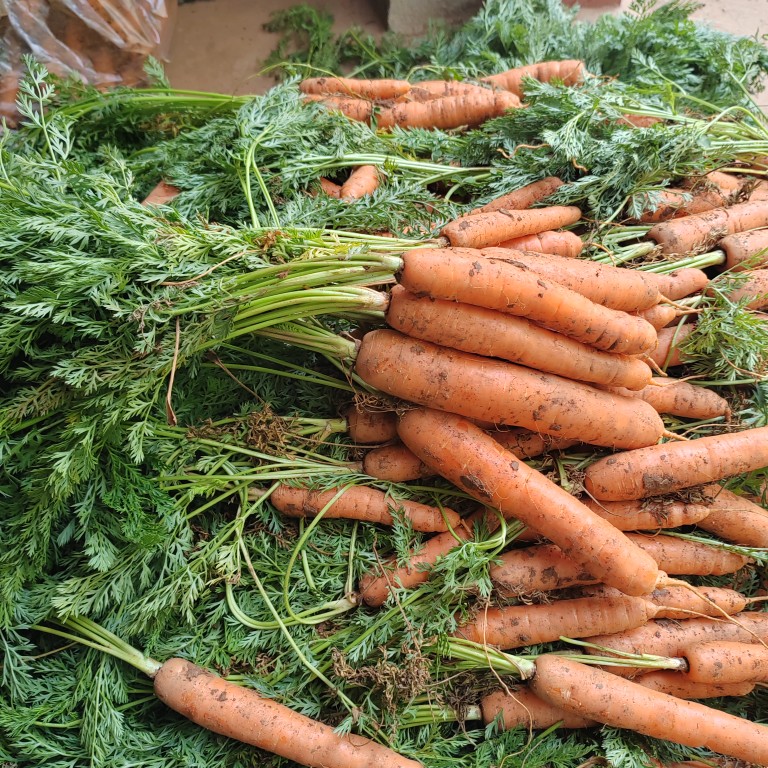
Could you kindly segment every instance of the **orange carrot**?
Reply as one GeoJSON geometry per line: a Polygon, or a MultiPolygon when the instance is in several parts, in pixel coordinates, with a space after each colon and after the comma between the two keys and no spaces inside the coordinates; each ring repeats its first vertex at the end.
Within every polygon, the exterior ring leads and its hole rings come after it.
{"type": "Polygon", "coordinates": [[[560,600],[549,604],[490,607],[481,610],[472,621],[461,624],[452,635],[485,645],[493,645],[505,650],[556,641],[562,636],[577,638],[591,635],[596,627],[603,627],[605,633],[613,633],[643,625],[656,614],[656,607],[644,598],[621,595],[615,598],[606,596],[560,600]]]}
{"type": "Polygon", "coordinates": [[[442,532],[458,525],[460,521],[459,514],[447,508],[439,509],[405,499],[395,499],[383,492],[373,488],[362,486],[350,486],[338,497],[339,489],[317,491],[281,485],[270,494],[269,500],[282,514],[293,517],[314,517],[327,507],[324,519],[341,518],[353,519],[386,525],[394,525],[393,510],[405,517],[416,531],[431,532],[442,532]]]}
{"type": "Polygon", "coordinates": [[[521,210],[526,209],[552,195],[564,182],[556,177],[547,177],[529,184],[495,199],[484,205],[470,211],[468,215],[472,215],[502,210],[521,210]]]}
{"type": "Polygon", "coordinates": [[[505,516],[514,517],[559,545],[565,554],[602,581],[630,595],[646,594],[658,586],[665,578],[651,557],[635,546],[609,523],[596,515],[561,488],[525,464],[473,424],[455,415],[424,409],[415,409],[402,414],[398,427],[400,437],[408,447],[437,473],[482,503],[498,510],[505,516]]]}
{"type": "Polygon", "coordinates": [[[400,756],[388,748],[359,735],[337,733],[333,727],[311,719],[278,703],[264,698],[254,690],[227,681],[183,659],[175,658],[165,662],[154,677],[154,690],[159,699],[175,711],[208,730],[260,748],[312,768],[421,768],[421,763],[400,756]]]}
{"type": "Polygon", "coordinates": [[[536,730],[549,728],[560,722],[564,728],[585,728],[595,726],[595,721],[585,719],[577,714],[563,710],[548,704],[539,698],[527,687],[519,687],[512,691],[498,691],[483,697],[480,703],[484,723],[490,724],[499,717],[504,729],[523,728],[536,730]]]}
{"type": "Polygon", "coordinates": [[[160,181],[150,192],[142,202],[142,205],[163,205],[167,204],[180,194],[181,190],[179,188],[164,181],[160,181]]]}
{"type": "MultiPolygon", "coordinates": [[[[760,180],[750,192],[748,198],[749,202],[757,202],[768,201],[768,181],[764,180],[760,180]]],[[[767,160],[766,156],[763,156],[763,160],[767,160]]]]}
{"type": "Polygon", "coordinates": [[[457,219],[444,227],[442,233],[450,242],[452,246],[477,248],[493,246],[513,238],[559,228],[577,223],[581,218],[581,210],[573,206],[552,206],[545,208],[518,210],[508,208],[482,213],[477,213],[457,219]]]}
{"type": "Polygon", "coordinates": [[[355,200],[365,196],[370,195],[378,188],[379,182],[379,171],[377,167],[372,165],[362,165],[355,169],[341,187],[340,194],[341,199],[349,201],[355,200]]]}
{"type": "Polygon", "coordinates": [[[431,298],[427,296],[417,297],[401,286],[394,286],[390,293],[390,302],[386,315],[387,323],[393,328],[409,336],[467,352],[501,359],[574,380],[635,389],[644,387],[651,382],[651,372],[646,364],[636,358],[604,352],[539,326],[524,318],[468,304],[431,298]]]}
{"type": "Polygon", "coordinates": [[[458,301],[525,317],[538,324],[581,342],[612,353],[639,354],[655,348],[657,341],[656,330],[641,318],[595,304],[579,294],[507,261],[479,256],[469,249],[416,249],[403,254],[403,267],[399,273],[399,282],[412,293],[452,301],[458,301]]]}
{"type": "Polygon", "coordinates": [[[725,251],[726,255],[725,268],[732,271],[742,271],[744,262],[748,262],[752,268],[768,265],[768,229],[757,229],[726,236],[718,243],[718,247],[725,251]]]}
{"type": "Polygon", "coordinates": [[[399,103],[380,109],[376,117],[376,123],[379,128],[389,128],[396,126],[407,128],[428,128],[449,129],[467,126],[476,126],[491,118],[501,116],[506,111],[520,106],[519,100],[512,94],[502,91],[494,91],[487,89],[479,89],[474,92],[457,96],[449,96],[422,102],[415,101],[399,103]]]}
{"type": "Polygon", "coordinates": [[[556,655],[547,654],[536,658],[536,676],[528,683],[537,695],[552,704],[614,727],[630,729],[646,735],[693,747],[706,747],[727,755],[758,764],[765,764],[768,753],[768,728],[700,704],[683,700],[652,690],[599,669],[592,668],[556,655]]]}
{"type": "Polygon", "coordinates": [[[397,417],[393,411],[380,411],[367,408],[363,405],[353,405],[345,409],[343,414],[347,423],[347,429],[350,439],[356,444],[371,444],[388,442],[397,438],[397,417]]]}
{"type": "Polygon", "coordinates": [[[481,91],[488,93],[489,89],[483,86],[467,82],[454,80],[433,80],[429,81],[422,81],[412,84],[411,90],[405,95],[406,100],[421,101],[427,101],[438,98],[471,95],[481,91]]]}
{"type": "Polygon", "coordinates": [[[681,352],[680,346],[684,341],[695,329],[695,324],[689,323],[660,329],[657,333],[658,345],[646,357],[662,369],[679,366],[686,361],[685,354],[681,352]]]}
{"type": "Polygon", "coordinates": [[[709,279],[704,271],[694,268],[682,268],[669,273],[661,274],[649,272],[644,272],[646,278],[654,283],[661,294],[668,299],[676,300],[701,291],[708,285],[709,279]]]}
{"type": "Polygon", "coordinates": [[[737,495],[717,485],[706,488],[709,499],[709,514],[697,523],[700,528],[714,534],[719,538],[744,546],[753,547],[768,547],[768,511],[746,498],[737,495]]]}
{"type": "Polygon", "coordinates": [[[409,82],[403,80],[381,79],[361,79],[338,77],[320,77],[304,79],[299,85],[300,92],[307,94],[355,96],[373,100],[387,100],[396,98],[405,94],[410,90],[411,86],[409,82]]]}
{"type": "Polygon", "coordinates": [[[515,238],[499,243],[498,248],[508,248],[516,250],[558,255],[563,257],[574,258],[578,257],[583,247],[583,240],[571,232],[565,231],[547,231],[515,238]]]}
{"type": "Polygon", "coordinates": [[[645,310],[635,313],[647,321],[658,331],[671,323],[678,317],[678,310],[667,304],[659,304],[645,310]]]}
{"type": "Polygon", "coordinates": [[[603,500],[635,499],[668,493],[701,484],[711,483],[724,478],[762,468],[768,465],[768,426],[739,432],[707,436],[694,440],[661,444],[622,453],[598,460],[587,468],[584,482],[586,490],[592,497],[603,500]]]}
{"type": "Polygon", "coordinates": [[[690,679],[688,675],[677,671],[660,670],[642,674],[635,678],[634,682],[646,688],[666,694],[681,699],[696,699],[715,698],[723,696],[745,696],[754,689],[754,684],[747,682],[724,682],[720,683],[710,682],[698,682],[690,679]]]}
{"type": "Polygon", "coordinates": [[[373,112],[373,106],[371,102],[358,98],[332,97],[308,95],[303,97],[305,101],[317,101],[330,111],[338,111],[342,113],[351,120],[368,123],[371,119],[373,112]]]}
{"type": "Polygon", "coordinates": [[[321,189],[326,195],[337,199],[341,197],[341,186],[324,177],[320,177],[319,181],[321,189]]]}
{"type": "Polygon", "coordinates": [[[392,482],[404,482],[433,476],[433,471],[405,446],[399,443],[373,449],[367,452],[363,459],[363,471],[368,475],[375,478],[392,482]]]}
{"type": "Polygon", "coordinates": [[[744,273],[748,277],[742,282],[740,282],[738,286],[728,291],[728,297],[734,302],[743,299],[748,299],[745,306],[750,309],[761,309],[768,306],[768,269],[754,269],[744,273]]]}
{"type": "Polygon", "coordinates": [[[657,223],[684,216],[702,213],[724,205],[724,200],[719,196],[711,195],[710,193],[694,194],[690,191],[671,187],[664,189],[654,190],[652,198],[648,193],[643,193],[640,199],[647,201],[642,213],[636,220],[642,223],[657,223]]]}
{"type": "Polygon", "coordinates": [[[493,247],[480,250],[483,256],[507,261],[531,270],[547,280],[563,285],[601,305],[628,312],[636,312],[657,305],[661,297],[654,278],[638,270],[601,264],[587,259],[577,259],[542,253],[524,252],[493,247]]]}
{"type": "Polygon", "coordinates": [[[566,85],[573,85],[582,81],[586,73],[584,63],[579,60],[560,60],[558,61],[546,61],[518,67],[493,75],[481,78],[482,81],[507,90],[521,97],[523,93],[522,78],[529,77],[544,82],[549,82],[553,80],[560,80],[566,85]]]}
{"type": "Polygon", "coordinates": [[[574,445],[578,444],[579,440],[560,438],[541,434],[524,429],[513,429],[505,430],[491,430],[487,433],[497,442],[516,456],[523,459],[533,458],[549,451],[564,450],[574,445]]]}
{"type": "Polygon", "coordinates": [[[654,377],[651,385],[639,390],[634,390],[612,386],[609,390],[615,394],[630,397],[638,397],[649,403],[661,414],[668,414],[695,419],[710,419],[720,416],[730,418],[731,412],[727,401],[712,390],[685,381],[672,378],[654,377]]]}
{"type": "Polygon", "coordinates": [[[710,508],[704,500],[699,503],[678,501],[666,499],[651,499],[608,502],[585,498],[582,502],[594,512],[609,521],[620,530],[631,531],[654,530],[672,528],[693,524],[709,515],[710,508]]]}
{"type": "Polygon", "coordinates": [[[421,405],[500,425],[522,426],[531,430],[560,437],[576,439],[594,444],[621,447],[655,444],[663,434],[663,423],[652,407],[640,400],[618,397],[583,384],[502,361],[485,358],[412,339],[390,330],[377,330],[366,334],[356,360],[355,371],[367,384],[396,397],[421,405]]]}
{"type": "Polygon", "coordinates": [[[663,122],[663,119],[657,117],[627,113],[616,120],[617,124],[625,124],[637,128],[648,128],[659,123],[663,122]]]}
{"type": "Polygon", "coordinates": [[[685,648],[683,655],[689,665],[684,677],[694,682],[715,684],[768,682],[768,648],[758,644],[741,643],[734,641],[711,641],[689,645],[685,648]]]}

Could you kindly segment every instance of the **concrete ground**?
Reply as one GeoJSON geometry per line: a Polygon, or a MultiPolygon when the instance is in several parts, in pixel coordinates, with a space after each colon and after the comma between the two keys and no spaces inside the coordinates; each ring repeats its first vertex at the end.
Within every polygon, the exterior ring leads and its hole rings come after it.
{"type": "MultiPolygon", "coordinates": [[[[260,73],[264,60],[275,46],[276,36],[263,31],[262,26],[274,11],[297,4],[300,0],[198,0],[180,5],[166,72],[175,87],[239,94],[263,92],[275,81],[260,73]]],[[[703,7],[694,16],[718,28],[737,34],[752,36],[768,33],[768,0],[703,0],[703,7]]],[[[352,26],[360,26],[370,34],[379,34],[385,30],[386,22],[380,3],[375,0],[302,0],[333,13],[338,32],[352,26]]],[[[586,0],[591,4],[580,11],[582,18],[593,19],[602,12],[617,12],[617,0],[586,0]]],[[[631,0],[621,0],[620,7],[628,8],[631,0]]],[[[451,0],[445,0],[445,7],[451,6],[451,0]]]]}

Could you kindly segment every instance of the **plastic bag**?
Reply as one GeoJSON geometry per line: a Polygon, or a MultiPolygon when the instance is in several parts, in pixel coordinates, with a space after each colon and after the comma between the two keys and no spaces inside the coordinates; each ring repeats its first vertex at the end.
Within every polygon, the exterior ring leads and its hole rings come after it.
{"type": "Polygon", "coordinates": [[[143,65],[148,55],[161,59],[167,58],[177,4],[176,0],[0,0],[0,114],[12,122],[15,111],[14,101],[19,79],[23,70],[21,55],[30,53],[58,76],[77,74],[85,81],[98,87],[108,87],[122,84],[136,86],[145,81],[143,65]]]}

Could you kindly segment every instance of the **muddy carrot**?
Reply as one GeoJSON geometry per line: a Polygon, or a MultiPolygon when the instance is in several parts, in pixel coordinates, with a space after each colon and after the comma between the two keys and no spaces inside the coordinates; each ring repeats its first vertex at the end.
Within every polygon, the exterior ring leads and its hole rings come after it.
{"type": "Polygon", "coordinates": [[[553,80],[560,80],[567,85],[573,85],[582,81],[586,73],[584,63],[579,60],[560,60],[556,61],[546,61],[518,67],[480,79],[485,82],[512,92],[522,97],[523,93],[522,81],[526,76],[543,82],[549,82],[553,80]]]}
{"type": "Polygon", "coordinates": [[[768,510],[749,500],[717,485],[706,488],[706,501],[709,511],[708,515],[697,523],[698,527],[711,533],[724,540],[748,547],[768,547],[768,510]]]}
{"type": "Polygon", "coordinates": [[[529,184],[495,199],[484,205],[470,211],[468,215],[498,211],[503,209],[512,210],[520,210],[527,209],[536,203],[543,201],[563,185],[563,181],[556,177],[548,177],[529,184]]]}
{"type": "Polygon", "coordinates": [[[361,79],[338,77],[320,77],[304,79],[299,85],[300,92],[307,94],[354,96],[374,100],[387,100],[396,98],[405,94],[410,90],[411,86],[409,82],[403,80],[383,79],[361,79]]]}
{"type": "Polygon", "coordinates": [[[374,410],[363,405],[353,405],[346,408],[343,413],[347,424],[347,431],[351,440],[358,444],[372,444],[388,442],[397,438],[397,417],[393,411],[374,410]]]}
{"type": "Polygon", "coordinates": [[[757,229],[726,236],[718,243],[718,247],[726,252],[725,268],[732,271],[741,271],[746,267],[742,266],[745,262],[749,263],[750,269],[768,265],[768,229],[757,229]]]}
{"type": "Polygon", "coordinates": [[[633,681],[646,688],[682,699],[698,699],[715,698],[723,696],[745,696],[754,689],[754,683],[746,682],[699,682],[692,680],[685,674],[679,671],[659,670],[637,676],[633,681]]]}
{"type": "Polygon", "coordinates": [[[577,258],[583,249],[583,241],[578,236],[564,229],[563,231],[547,231],[515,238],[499,243],[498,248],[508,248],[516,250],[550,254],[571,258],[577,258]]]}
{"type": "Polygon", "coordinates": [[[752,683],[768,681],[768,648],[762,645],[720,640],[691,644],[684,649],[683,656],[687,660],[688,668],[683,675],[690,681],[707,684],[752,683]]]}
{"type": "Polygon", "coordinates": [[[659,367],[664,369],[684,364],[686,360],[685,354],[681,351],[680,346],[695,329],[695,324],[690,323],[662,328],[657,333],[657,347],[645,356],[659,367]]]}

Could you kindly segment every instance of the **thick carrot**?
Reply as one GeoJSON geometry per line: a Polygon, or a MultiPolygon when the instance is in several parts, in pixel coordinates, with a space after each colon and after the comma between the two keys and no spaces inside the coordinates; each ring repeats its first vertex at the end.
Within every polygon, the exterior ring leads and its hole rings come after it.
{"type": "Polygon", "coordinates": [[[648,203],[637,220],[642,223],[656,223],[683,216],[702,213],[724,205],[724,201],[721,197],[712,195],[708,191],[701,194],[695,194],[690,191],[671,187],[666,189],[654,190],[652,201],[646,192],[642,199],[647,199],[648,203]]]}
{"type": "Polygon", "coordinates": [[[529,184],[495,199],[484,205],[470,211],[468,215],[472,215],[502,210],[521,210],[530,208],[534,204],[542,201],[555,192],[564,182],[556,177],[547,177],[529,184]]]}
{"type": "Polygon", "coordinates": [[[370,195],[379,187],[379,171],[377,167],[372,165],[362,165],[355,169],[341,187],[340,196],[341,200],[352,201],[370,195]]]}
{"type": "Polygon", "coordinates": [[[491,118],[501,116],[506,111],[520,106],[519,99],[511,93],[486,89],[479,89],[473,92],[456,96],[449,96],[422,102],[416,101],[397,103],[392,106],[380,109],[376,117],[376,123],[379,128],[387,128],[398,126],[405,128],[427,128],[450,129],[465,126],[476,126],[491,118]]]}
{"type": "Polygon", "coordinates": [[[661,368],[675,367],[686,363],[686,355],[680,350],[680,346],[684,341],[695,329],[695,324],[690,323],[662,328],[657,333],[657,347],[644,357],[651,361],[661,368]]]}
{"type": "Polygon", "coordinates": [[[749,261],[749,267],[754,268],[768,265],[768,228],[747,231],[726,236],[718,243],[718,247],[726,252],[725,268],[732,271],[741,271],[745,268],[743,264],[749,261]]]}
{"type": "Polygon", "coordinates": [[[524,429],[513,429],[505,430],[489,430],[488,434],[497,442],[516,456],[523,459],[533,458],[549,451],[564,450],[579,443],[579,440],[560,438],[541,434],[524,429]]]}
{"type": "Polygon", "coordinates": [[[355,96],[373,100],[386,100],[393,99],[408,93],[411,87],[410,83],[404,80],[382,79],[361,79],[338,77],[305,78],[299,85],[299,90],[306,94],[355,96]]]}
{"type": "Polygon", "coordinates": [[[634,682],[646,688],[682,699],[696,699],[715,698],[723,696],[744,696],[750,693],[754,688],[754,683],[746,682],[699,682],[691,680],[689,676],[679,671],[657,670],[635,677],[634,682]]]}
{"type": "Polygon", "coordinates": [[[659,123],[664,122],[662,118],[651,116],[627,113],[615,121],[619,124],[623,124],[638,128],[648,128],[659,123]]]}
{"type": "Polygon", "coordinates": [[[645,310],[635,313],[647,321],[658,331],[671,323],[678,317],[678,310],[668,304],[659,304],[645,310]]]}
{"type": "Polygon", "coordinates": [[[497,646],[502,649],[511,649],[556,641],[562,636],[577,638],[591,635],[596,627],[602,627],[606,633],[617,632],[643,625],[656,615],[656,607],[644,598],[621,595],[617,597],[600,596],[557,601],[549,604],[490,607],[480,611],[472,621],[461,624],[453,634],[477,643],[497,646]]]}
{"type": "Polygon", "coordinates": [[[402,286],[394,286],[390,293],[390,302],[386,315],[387,323],[393,328],[409,336],[470,353],[499,358],[531,368],[579,381],[638,389],[651,383],[651,371],[644,362],[636,358],[604,352],[537,325],[524,318],[469,304],[431,298],[427,296],[417,297],[402,286]]]}
{"type": "Polygon", "coordinates": [[[677,300],[702,291],[709,284],[709,279],[705,272],[696,268],[681,268],[673,272],[661,274],[649,272],[644,273],[645,277],[654,284],[662,295],[668,299],[677,300]]]}
{"type": "Polygon", "coordinates": [[[582,500],[586,506],[621,530],[628,531],[637,531],[673,528],[693,524],[709,515],[709,508],[705,502],[696,503],[659,499],[620,501],[616,502],[600,501],[587,498],[582,500]]]}
{"type": "Polygon", "coordinates": [[[576,259],[549,254],[517,251],[493,247],[482,249],[483,256],[511,262],[522,266],[553,282],[561,284],[601,305],[628,312],[635,312],[647,309],[659,303],[661,297],[654,278],[637,270],[601,264],[587,259],[576,259]]]}
{"type": "Polygon", "coordinates": [[[574,258],[578,257],[583,248],[583,241],[578,236],[564,229],[563,231],[547,231],[515,238],[499,243],[498,248],[508,248],[516,250],[558,255],[563,257],[574,258]]]}
{"type": "Polygon", "coordinates": [[[626,452],[601,459],[587,468],[584,482],[586,490],[592,497],[603,500],[635,499],[668,493],[701,484],[711,483],[724,478],[762,468],[768,465],[768,426],[731,433],[707,436],[694,440],[661,444],[626,452]]]}
{"type": "Polygon", "coordinates": [[[581,210],[573,206],[549,206],[551,207],[520,210],[506,208],[462,217],[446,225],[441,234],[449,239],[451,246],[477,248],[493,246],[513,238],[559,228],[577,223],[581,218],[581,210]]]}
{"type": "Polygon", "coordinates": [[[709,499],[709,514],[697,523],[699,527],[723,539],[743,546],[754,547],[768,547],[768,510],[717,485],[706,488],[709,499]]]}
{"type": "Polygon", "coordinates": [[[768,649],[764,645],[743,643],[732,641],[711,641],[693,644],[684,649],[683,655],[689,665],[684,677],[694,682],[715,684],[768,682],[768,649]]]}
{"type": "Polygon", "coordinates": [[[560,722],[563,728],[585,728],[594,726],[596,723],[571,712],[567,712],[545,702],[538,697],[527,687],[519,687],[512,691],[504,691],[500,690],[485,696],[481,700],[480,705],[484,723],[490,724],[499,717],[504,729],[523,728],[535,730],[549,728],[560,722]]]}
{"type": "Polygon", "coordinates": [[[150,192],[142,202],[142,205],[163,205],[167,204],[178,196],[182,192],[179,188],[164,181],[160,181],[150,192]]]}
{"type": "Polygon", "coordinates": [[[640,398],[652,405],[660,414],[667,414],[696,419],[710,419],[721,416],[730,419],[731,411],[728,402],[714,391],[685,381],[672,378],[654,377],[651,385],[638,390],[611,386],[610,391],[618,395],[640,398]]]}
{"type": "Polygon", "coordinates": [[[400,756],[385,746],[358,735],[337,733],[333,727],[313,720],[278,703],[264,698],[254,690],[231,683],[183,659],[173,658],[163,664],[154,679],[154,690],[157,696],[173,710],[208,730],[260,748],[312,768],[420,768],[421,763],[400,756]]]}
{"type": "Polygon", "coordinates": [[[523,93],[522,82],[526,76],[544,82],[549,82],[553,80],[560,80],[566,85],[573,85],[582,81],[586,72],[584,64],[581,60],[559,60],[557,61],[546,61],[518,67],[493,75],[481,78],[482,82],[487,82],[497,87],[503,88],[522,97],[523,93]]]}
{"type": "Polygon", "coordinates": [[[398,429],[401,438],[408,447],[437,473],[484,504],[498,509],[503,515],[514,517],[540,533],[544,533],[578,564],[604,582],[630,595],[646,594],[656,588],[664,578],[651,557],[632,544],[609,523],[596,515],[561,488],[525,464],[472,423],[454,415],[426,409],[414,409],[401,416],[398,429]]]}
{"type": "Polygon", "coordinates": [[[388,442],[397,439],[397,415],[392,411],[380,411],[356,404],[346,408],[343,413],[346,420],[348,435],[353,442],[359,444],[372,444],[388,442]]]}
{"type": "Polygon", "coordinates": [[[359,351],[355,366],[356,373],[368,384],[386,393],[417,404],[499,425],[520,426],[542,433],[612,447],[652,445],[660,439],[664,428],[661,419],[651,406],[641,400],[618,397],[583,384],[502,361],[477,356],[417,340],[389,330],[377,330],[366,334],[359,351]]]}
{"type": "MultiPolygon", "coordinates": [[[[760,180],[749,193],[748,202],[759,202],[768,201],[768,181],[764,180],[760,180]]],[[[763,157],[764,162],[768,158],[764,155],[763,157]]]]}
{"type": "Polygon", "coordinates": [[[395,499],[383,492],[373,488],[362,486],[350,486],[337,499],[338,489],[317,491],[281,485],[277,487],[269,497],[270,501],[282,514],[293,517],[314,517],[328,506],[323,518],[346,518],[393,526],[395,519],[392,511],[396,511],[409,520],[415,530],[425,532],[442,532],[459,524],[460,516],[455,511],[445,508],[439,509],[405,499],[395,499]]]}
{"type": "Polygon", "coordinates": [[[765,764],[768,759],[768,728],[697,703],[681,700],[663,693],[650,690],[633,682],[552,654],[537,657],[535,675],[529,684],[535,693],[549,703],[614,727],[630,729],[646,735],[693,747],[706,747],[724,754],[758,764],[765,764]]]}
{"type": "Polygon", "coordinates": [[[320,177],[319,181],[321,189],[326,195],[337,199],[341,197],[341,185],[338,184],[324,177],[320,177]]]}
{"type": "Polygon", "coordinates": [[[664,254],[680,254],[707,248],[715,243],[725,235],[765,226],[768,226],[768,201],[739,203],[727,208],[718,208],[701,214],[693,215],[655,225],[647,234],[649,238],[656,241],[664,254]]]}
{"type": "Polygon", "coordinates": [[[681,184],[682,187],[695,190],[702,188],[708,189],[724,198],[732,197],[740,191],[743,185],[743,180],[739,177],[732,174],[719,171],[712,171],[700,177],[691,177],[684,180],[681,184]]]}
{"type": "Polygon", "coordinates": [[[470,95],[482,90],[486,93],[490,90],[483,86],[463,81],[451,80],[433,80],[429,81],[422,81],[412,84],[411,90],[405,95],[405,100],[414,101],[427,101],[438,98],[470,95]]]}
{"type": "Polygon", "coordinates": [[[373,111],[373,104],[369,101],[360,98],[335,96],[304,95],[304,101],[317,101],[330,111],[339,111],[351,120],[368,123],[370,122],[373,111]]]}
{"type": "Polygon", "coordinates": [[[728,297],[733,301],[738,301],[744,299],[748,299],[745,306],[750,309],[761,309],[768,306],[768,269],[755,269],[744,273],[747,276],[745,280],[728,292],[728,297]]]}
{"type": "Polygon", "coordinates": [[[656,330],[641,318],[595,304],[579,294],[508,261],[478,256],[472,250],[436,249],[415,249],[402,255],[403,266],[398,275],[399,282],[412,293],[452,301],[458,301],[525,317],[538,324],[581,342],[612,353],[639,354],[655,348],[657,341],[656,330]]]}
{"type": "Polygon", "coordinates": [[[405,446],[401,442],[372,449],[366,453],[362,461],[363,471],[369,476],[390,482],[404,482],[433,476],[433,471],[405,446]]]}

